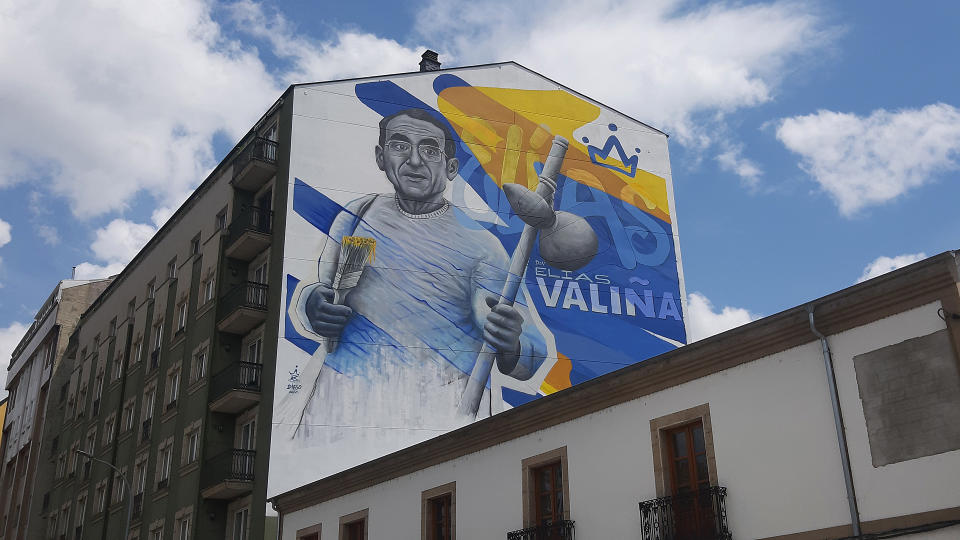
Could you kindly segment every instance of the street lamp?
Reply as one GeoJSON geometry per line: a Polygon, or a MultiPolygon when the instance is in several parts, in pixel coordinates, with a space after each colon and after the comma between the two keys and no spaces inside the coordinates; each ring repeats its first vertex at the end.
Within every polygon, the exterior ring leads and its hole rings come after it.
{"type": "Polygon", "coordinates": [[[87,452],[77,448],[73,450],[81,456],[85,457],[90,460],[98,462],[108,466],[112,469],[119,475],[125,486],[127,499],[128,499],[127,511],[124,540],[129,537],[131,518],[132,518],[133,498],[131,486],[124,473],[117,468],[112,464],[104,460],[99,459],[87,452]]]}

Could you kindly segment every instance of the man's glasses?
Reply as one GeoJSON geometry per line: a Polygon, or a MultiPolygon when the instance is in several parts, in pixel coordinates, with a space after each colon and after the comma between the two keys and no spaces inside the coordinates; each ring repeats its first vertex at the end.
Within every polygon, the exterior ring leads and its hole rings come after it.
{"type": "MultiPolygon", "coordinates": [[[[422,143],[417,146],[418,155],[425,161],[430,162],[441,162],[445,154],[441,149],[434,145],[422,143]]],[[[392,140],[387,142],[387,150],[391,153],[398,156],[410,157],[413,147],[412,143],[406,141],[392,140]]]]}

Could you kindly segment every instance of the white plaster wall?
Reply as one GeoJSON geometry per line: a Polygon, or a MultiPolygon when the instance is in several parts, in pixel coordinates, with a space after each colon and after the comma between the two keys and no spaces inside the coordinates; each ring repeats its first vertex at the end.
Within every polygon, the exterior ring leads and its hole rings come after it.
{"type": "Polygon", "coordinates": [[[862,520],[872,520],[899,514],[910,514],[960,505],[960,450],[901,462],[875,468],[872,463],[866,426],[853,363],[854,356],[944,329],[946,324],[936,315],[941,303],[935,302],[831,337],[830,342],[833,351],[842,410],[845,420],[854,481],[862,520]]]}
{"type": "MultiPolygon", "coordinates": [[[[656,496],[649,422],[658,417],[708,402],[710,408],[719,483],[728,488],[727,508],[730,525],[736,538],[759,538],[848,524],[849,519],[824,366],[817,340],[807,344],[566,423],[284,516],[283,539],[293,540],[298,529],[323,522],[324,538],[336,538],[339,517],[369,507],[369,538],[420,538],[420,492],[456,480],[457,536],[464,539],[503,538],[507,531],[522,528],[521,460],[566,445],[568,450],[571,517],[583,538],[639,538],[638,503],[656,496]]],[[[862,518],[872,520],[960,505],[960,451],[913,460],[873,469],[852,361],[852,356],[942,329],[945,324],[935,315],[939,304],[930,304],[830,337],[862,518]]],[[[918,538],[955,538],[956,531],[948,529],[912,536],[918,538]]]]}

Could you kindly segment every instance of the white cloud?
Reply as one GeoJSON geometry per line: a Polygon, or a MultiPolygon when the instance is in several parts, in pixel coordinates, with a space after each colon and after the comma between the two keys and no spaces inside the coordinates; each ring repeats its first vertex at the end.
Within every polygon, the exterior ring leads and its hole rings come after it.
{"type": "Polygon", "coordinates": [[[44,242],[46,244],[50,246],[57,246],[60,242],[59,233],[55,226],[48,225],[36,225],[35,228],[37,234],[44,242]]]}
{"type": "Polygon", "coordinates": [[[865,267],[857,283],[860,283],[867,280],[927,258],[925,253],[921,252],[914,254],[904,254],[893,257],[881,256],[870,263],[865,267]]]}
{"type": "Polygon", "coordinates": [[[18,322],[14,322],[6,327],[0,328],[0,365],[7,366],[14,350],[27,331],[30,325],[18,322]]]}
{"type": "Polygon", "coordinates": [[[701,146],[709,144],[714,133],[702,124],[732,111],[770,101],[786,70],[794,67],[798,58],[831,42],[836,30],[825,28],[808,3],[776,2],[766,4],[722,2],[699,6],[680,0],[632,2],[626,0],[514,2],[510,0],[475,2],[435,0],[423,10],[432,14],[423,18],[418,32],[441,52],[441,61],[454,59],[466,63],[515,60],[654,126],[670,132],[683,144],[701,146]]]}
{"type": "Polygon", "coordinates": [[[866,116],[822,110],[814,114],[783,119],[777,130],[777,138],[790,150],[801,156],[801,166],[834,199],[842,215],[851,216],[866,207],[885,203],[932,180],[937,173],[957,168],[960,155],[960,109],[940,102],[917,109],[906,109],[893,112],[879,109],[866,116]]]}
{"type": "Polygon", "coordinates": [[[76,279],[91,279],[102,278],[119,273],[157,231],[156,227],[146,224],[139,224],[131,221],[120,219],[114,219],[105,227],[98,229],[95,233],[95,238],[90,247],[93,254],[100,263],[84,262],[78,265],[76,271],[76,279]]]}
{"type": "Polygon", "coordinates": [[[255,52],[225,37],[210,15],[212,3],[201,0],[183,0],[165,3],[9,0],[0,14],[0,72],[18,74],[0,84],[0,102],[4,103],[4,120],[0,126],[0,187],[27,180],[68,198],[75,213],[84,217],[124,208],[141,189],[164,201],[197,185],[213,163],[212,136],[220,130],[237,139],[279,94],[283,86],[272,78],[255,52]]]}
{"type": "Polygon", "coordinates": [[[4,246],[12,240],[12,236],[11,231],[12,227],[9,223],[1,219],[0,220],[0,247],[4,246]]]}
{"type": "Polygon", "coordinates": [[[748,187],[756,187],[758,184],[763,173],[761,169],[756,163],[749,159],[742,156],[742,145],[736,145],[728,148],[724,151],[715,157],[721,169],[735,174],[740,177],[742,183],[748,187]]]}
{"type": "Polygon", "coordinates": [[[718,311],[707,297],[697,292],[693,292],[688,295],[687,309],[688,313],[687,321],[688,325],[688,342],[696,341],[742,325],[760,317],[743,308],[724,306],[718,311]]]}
{"type": "Polygon", "coordinates": [[[334,38],[326,41],[314,41],[298,34],[294,25],[280,13],[266,13],[261,4],[248,0],[241,0],[230,5],[228,9],[239,30],[251,35],[268,41],[274,54],[292,62],[290,69],[281,76],[285,79],[298,82],[309,82],[345,78],[363,75],[376,75],[400,72],[415,71],[424,47],[420,46],[406,47],[391,39],[380,38],[372,34],[348,30],[337,33],[334,38]]]}

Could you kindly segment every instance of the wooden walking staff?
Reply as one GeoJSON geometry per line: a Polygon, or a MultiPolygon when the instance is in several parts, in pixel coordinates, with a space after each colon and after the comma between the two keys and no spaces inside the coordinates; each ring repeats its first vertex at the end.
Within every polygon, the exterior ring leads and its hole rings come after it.
{"type": "MultiPolygon", "coordinates": [[[[509,270],[499,300],[499,304],[514,305],[532,250],[540,229],[551,227],[557,219],[553,207],[553,198],[556,187],[556,178],[568,147],[568,141],[559,135],[553,138],[552,146],[543,166],[535,193],[531,193],[526,187],[515,184],[504,184],[503,188],[514,211],[525,223],[519,242],[511,258],[509,270]]],[[[476,419],[482,397],[496,357],[496,351],[485,340],[473,368],[459,407],[460,414],[476,419]]]]}

